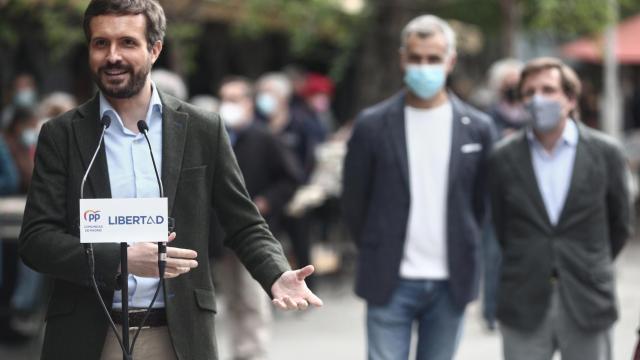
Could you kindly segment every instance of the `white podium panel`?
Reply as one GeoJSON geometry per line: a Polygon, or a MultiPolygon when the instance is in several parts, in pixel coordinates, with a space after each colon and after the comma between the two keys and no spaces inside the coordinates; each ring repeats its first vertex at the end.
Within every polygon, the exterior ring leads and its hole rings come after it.
{"type": "Polygon", "coordinates": [[[168,233],[168,207],[167,198],[124,198],[120,199],[80,199],[80,237],[81,243],[119,243],[156,242],[167,241],[168,233]]]}

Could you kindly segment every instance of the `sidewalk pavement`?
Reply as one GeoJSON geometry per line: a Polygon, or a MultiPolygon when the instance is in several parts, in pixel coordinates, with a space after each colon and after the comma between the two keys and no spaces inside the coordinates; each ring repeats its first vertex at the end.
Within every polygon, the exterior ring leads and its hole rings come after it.
{"type": "MultiPolygon", "coordinates": [[[[325,307],[304,313],[299,313],[276,311],[272,342],[269,355],[271,360],[360,360],[366,358],[365,343],[365,304],[352,293],[352,278],[348,277],[336,283],[330,283],[324,279],[320,280],[318,293],[323,299],[325,307]]],[[[620,309],[620,318],[614,329],[614,360],[630,360],[637,338],[637,331],[640,321],[640,239],[635,239],[628,244],[617,261],[617,281],[620,309]]],[[[497,360],[502,359],[500,332],[488,332],[483,323],[479,303],[475,302],[468,307],[462,336],[456,360],[497,360]]],[[[228,337],[225,328],[228,322],[222,304],[218,319],[217,330],[221,360],[229,360],[228,337]]]]}
{"type": "MultiPolygon", "coordinates": [[[[270,355],[270,360],[365,360],[364,303],[353,295],[352,288],[352,277],[330,280],[326,278],[319,282],[319,293],[326,305],[322,308],[300,313],[276,311],[270,355]]],[[[640,323],[640,288],[638,280],[640,276],[640,239],[634,239],[623,251],[616,263],[620,309],[620,318],[614,329],[614,360],[630,360],[637,337],[637,329],[640,323]]],[[[491,333],[485,330],[481,317],[480,307],[477,302],[470,305],[467,311],[463,334],[456,360],[498,360],[502,358],[499,333],[491,333]]],[[[39,359],[40,340],[36,339],[20,347],[8,347],[0,344],[0,359],[23,360],[39,359]]],[[[229,360],[227,324],[229,320],[225,315],[224,299],[222,299],[217,324],[217,331],[221,360],[229,360]]]]}

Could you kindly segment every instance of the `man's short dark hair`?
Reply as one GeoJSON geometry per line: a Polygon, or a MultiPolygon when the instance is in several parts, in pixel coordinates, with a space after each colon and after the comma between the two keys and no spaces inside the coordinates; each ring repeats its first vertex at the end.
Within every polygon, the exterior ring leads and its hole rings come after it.
{"type": "Polygon", "coordinates": [[[520,77],[518,88],[520,92],[527,78],[544,70],[555,69],[559,71],[561,78],[561,86],[564,93],[569,99],[578,100],[581,93],[581,83],[578,76],[575,71],[560,60],[552,57],[541,57],[532,60],[525,64],[520,77]]]}
{"type": "Polygon", "coordinates": [[[90,27],[91,21],[94,17],[104,15],[134,15],[143,14],[146,19],[146,38],[149,51],[157,41],[162,42],[166,31],[166,20],[164,10],[156,0],[92,0],[85,11],[83,22],[83,27],[87,41],[91,41],[91,29],[90,27]]]}

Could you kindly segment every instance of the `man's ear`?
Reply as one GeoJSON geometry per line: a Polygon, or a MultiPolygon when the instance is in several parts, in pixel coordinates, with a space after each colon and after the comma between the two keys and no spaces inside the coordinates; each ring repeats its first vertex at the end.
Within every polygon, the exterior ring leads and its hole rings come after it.
{"type": "Polygon", "coordinates": [[[151,49],[152,64],[155,63],[161,52],[163,47],[163,45],[162,41],[159,40],[155,42],[151,49]]]}
{"type": "Polygon", "coordinates": [[[573,98],[569,98],[568,101],[570,108],[569,115],[576,112],[578,108],[578,101],[577,97],[574,96],[573,98]]]}
{"type": "Polygon", "coordinates": [[[398,50],[399,61],[400,69],[403,73],[406,71],[407,60],[406,55],[405,49],[404,47],[400,47],[398,50]]]}
{"type": "Polygon", "coordinates": [[[457,54],[458,53],[454,52],[448,57],[446,68],[446,73],[449,74],[453,71],[457,62],[457,54]]]}

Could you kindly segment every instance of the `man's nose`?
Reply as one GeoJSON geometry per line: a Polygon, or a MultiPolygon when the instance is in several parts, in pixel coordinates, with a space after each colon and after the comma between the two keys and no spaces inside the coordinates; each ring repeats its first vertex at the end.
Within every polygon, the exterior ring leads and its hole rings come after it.
{"type": "Polygon", "coordinates": [[[109,51],[107,55],[107,61],[110,63],[115,63],[121,61],[121,57],[117,44],[111,44],[110,48],[109,46],[109,51]]]}

